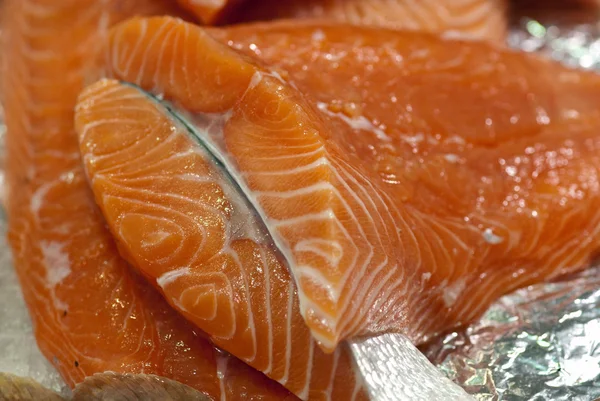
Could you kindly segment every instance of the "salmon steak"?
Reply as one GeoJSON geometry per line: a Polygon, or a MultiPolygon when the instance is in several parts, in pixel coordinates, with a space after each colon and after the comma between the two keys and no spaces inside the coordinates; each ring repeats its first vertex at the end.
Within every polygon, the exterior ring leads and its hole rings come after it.
{"type": "MultiPolygon", "coordinates": [[[[187,130],[170,128],[171,135],[154,131],[156,117],[137,115],[139,107],[127,106],[134,94],[118,93],[115,81],[102,81],[84,92],[77,107],[76,126],[86,170],[98,203],[124,256],[163,293],[170,304],[211,336],[214,342],[259,369],[259,329],[252,320],[261,311],[252,296],[271,289],[267,279],[253,277],[290,271],[298,292],[299,312],[322,348],[332,353],[343,339],[399,331],[418,344],[441,332],[472,321],[494,300],[508,291],[585,267],[598,247],[599,168],[597,126],[600,77],[483,43],[451,41],[430,35],[348,25],[284,23],[246,26],[208,31],[169,17],[131,20],[114,28],[109,35],[104,59],[105,75],[136,85],[155,99],[163,99],[189,132],[185,147],[178,140],[187,130]],[[245,357],[235,348],[244,329],[257,352],[245,357]],[[215,186],[214,173],[202,164],[211,158],[227,180],[215,186]],[[273,264],[263,253],[234,247],[238,242],[273,251],[273,264]],[[237,207],[247,218],[243,226],[235,216],[237,207]]],[[[286,304],[271,299],[269,307],[282,311],[286,304]]]]}
{"type": "Polygon", "coordinates": [[[81,139],[96,153],[83,155],[88,170],[102,172],[121,166],[121,178],[115,181],[98,176],[93,178],[92,187],[103,196],[100,205],[108,222],[119,221],[113,228],[123,255],[165,293],[166,299],[188,319],[209,335],[214,343],[282,384],[303,399],[362,399],[360,376],[355,373],[346,347],[338,347],[332,355],[325,354],[318,346],[300,315],[296,289],[286,267],[280,263],[266,234],[261,232],[243,198],[233,192],[227,178],[214,164],[214,159],[187,136],[187,128],[165,108],[136,88],[110,80],[86,88],[77,107],[76,128],[86,136],[81,139]],[[168,214],[167,221],[154,213],[155,206],[168,214]],[[144,195],[142,199],[137,199],[140,190],[144,195]]]}
{"type": "MultiPolygon", "coordinates": [[[[87,76],[94,75],[89,44],[102,40],[107,31],[100,29],[135,14],[170,13],[170,8],[157,1],[104,2],[86,1],[15,1],[7,1],[5,12],[11,17],[5,25],[4,62],[13,68],[3,70],[3,91],[7,130],[7,163],[9,234],[16,269],[31,315],[39,348],[59,371],[67,384],[73,387],[89,376],[106,371],[160,376],[176,380],[198,390],[211,400],[292,400],[298,399],[279,384],[214,346],[199,329],[169,307],[161,296],[122,259],[95,203],[83,172],[74,125],[74,114],[77,97],[87,76]],[[78,21],[75,25],[65,30],[65,21],[78,21]]],[[[339,353],[314,357],[314,363],[293,365],[289,359],[277,373],[308,389],[311,375],[323,393],[304,391],[314,399],[364,399],[361,381],[356,380],[344,350],[340,349],[339,353]]],[[[290,338],[288,333],[275,333],[275,338],[290,338]]]]}

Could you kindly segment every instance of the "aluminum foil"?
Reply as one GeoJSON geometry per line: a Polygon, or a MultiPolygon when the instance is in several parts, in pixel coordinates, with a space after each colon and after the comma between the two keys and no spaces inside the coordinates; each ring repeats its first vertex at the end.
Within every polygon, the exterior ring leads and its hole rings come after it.
{"type": "Polygon", "coordinates": [[[445,374],[464,388],[478,400],[553,400],[589,401],[600,397],[600,268],[595,268],[561,282],[532,286],[504,297],[494,304],[480,320],[463,332],[453,332],[427,350],[427,355],[445,374]]]}
{"type": "Polygon", "coordinates": [[[521,10],[512,23],[513,27],[510,32],[507,39],[509,46],[526,52],[535,52],[561,62],[570,67],[600,70],[600,8],[580,7],[569,8],[567,4],[575,4],[570,0],[557,7],[551,5],[545,9],[521,10]],[[535,17],[520,16],[522,12],[533,16],[535,17]]]}
{"type": "MultiPolygon", "coordinates": [[[[600,266],[555,283],[532,286],[504,297],[494,304],[481,319],[465,331],[451,333],[425,350],[426,355],[450,378],[479,400],[590,401],[600,399],[600,266]]],[[[536,52],[575,68],[600,70],[600,19],[595,8],[568,9],[564,6],[573,2],[564,2],[560,7],[544,9],[539,17],[518,17],[508,39],[509,46],[528,52],[536,52]]]]}

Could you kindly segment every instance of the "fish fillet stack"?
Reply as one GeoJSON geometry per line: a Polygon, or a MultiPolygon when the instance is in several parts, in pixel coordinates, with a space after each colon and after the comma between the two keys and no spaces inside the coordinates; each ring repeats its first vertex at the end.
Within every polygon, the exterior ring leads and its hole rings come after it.
{"type": "Polygon", "coordinates": [[[539,58],[503,49],[507,4],[497,0],[430,1],[291,1],[273,8],[261,1],[73,0],[7,0],[5,9],[2,86],[7,128],[7,206],[10,244],[39,347],[71,387],[102,371],[146,375],[156,389],[155,374],[182,383],[211,400],[368,400],[345,340],[390,332],[404,334],[417,344],[476,319],[495,299],[509,291],[586,267],[600,246],[600,111],[600,77],[592,73],[570,70],[539,58]],[[204,24],[270,19],[218,28],[204,24]]]}

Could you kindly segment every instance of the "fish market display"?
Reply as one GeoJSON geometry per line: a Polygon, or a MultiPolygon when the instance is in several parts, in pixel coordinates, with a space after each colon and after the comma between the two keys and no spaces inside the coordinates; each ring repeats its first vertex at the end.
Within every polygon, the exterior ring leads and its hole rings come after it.
{"type": "MultiPolygon", "coordinates": [[[[548,62],[477,43],[450,42],[427,35],[403,35],[398,32],[346,26],[283,25],[254,26],[222,33],[222,41],[252,43],[252,52],[282,71],[263,69],[208,38],[201,29],[173,19],[132,20],[116,28],[110,36],[106,63],[109,75],[134,83],[174,101],[200,121],[200,138],[223,155],[221,161],[253,205],[286,260],[298,286],[301,314],[324,349],[332,350],[340,340],[357,335],[370,335],[389,330],[402,332],[418,343],[457,324],[471,321],[497,297],[515,288],[585,266],[591,254],[598,248],[598,164],[596,131],[600,76],[575,72],[548,62]],[[320,74],[307,74],[303,67],[310,61],[320,74]],[[381,68],[373,70],[374,59],[381,68]]],[[[125,250],[135,253],[130,243],[125,250]]]]}
{"type": "MultiPolygon", "coordinates": [[[[386,222],[396,222],[387,232],[399,231],[404,238],[392,247],[374,242],[371,261],[363,244],[356,244],[368,272],[381,273],[379,264],[404,261],[388,272],[402,282],[398,270],[417,278],[410,282],[426,286],[412,289],[419,293],[414,312],[400,303],[407,302],[409,290],[377,288],[378,292],[398,295],[398,305],[389,297],[383,311],[377,303],[369,309],[385,316],[363,316],[367,333],[397,328],[398,315],[402,316],[415,343],[450,324],[470,321],[492,300],[508,290],[585,266],[598,245],[598,216],[594,208],[598,201],[598,141],[595,130],[597,126],[598,76],[590,73],[577,73],[552,63],[477,43],[448,42],[428,36],[352,27],[272,24],[223,30],[221,40],[282,70],[293,87],[312,98],[314,106],[333,122],[330,134],[322,129],[325,146],[335,143],[354,159],[382,198],[395,200],[379,213],[386,222]],[[403,219],[388,218],[396,206],[403,219]],[[375,259],[382,255],[397,255],[387,261],[375,259]],[[306,66],[319,70],[319,74],[306,73],[306,66]]],[[[244,141],[245,148],[235,147],[241,140],[227,141],[227,125],[224,131],[228,150],[242,170],[253,162],[247,185],[257,188],[255,195],[269,221],[271,211],[285,203],[299,215],[302,203],[315,207],[317,194],[325,193],[322,210],[335,209],[335,191],[307,185],[313,192],[308,203],[307,194],[280,187],[281,194],[261,195],[262,186],[276,180],[268,172],[278,171],[280,160],[266,157],[266,147],[253,136],[244,141]]],[[[374,192],[356,181],[343,176],[329,179],[334,188],[339,180],[369,196],[352,208],[367,238],[369,227],[380,228],[376,215],[365,210],[378,204],[374,192]]],[[[367,305],[372,291],[364,288],[370,282],[362,272],[355,277],[363,284],[345,285],[356,292],[345,299],[355,305],[367,305]]],[[[292,182],[310,181],[314,178],[307,172],[294,175],[292,182]]],[[[342,236],[333,229],[328,233],[332,249],[342,236]]],[[[303,269],[307,266],[295,254],[290,259],[303,269]]],[[[393,287],[395,279],[372,281],[393,287]]],[[[313,160],[325,161],[314,156],[304,164],[308,171],[313,160]]],[[[294,239],[282,240],[294,252],[294,239]]],[[[276,234],[286,235],[277,221],[276,234]]],[[[297,228],[289,236],[302,237],[297,228]]]]}
{"type": "MultiPolygon", "coordinates": [[[[259,0],[81,0],[7,0],[4,8],[2,94],[8,132],[5,200],[14,262],[40,350],[74,390],[72,399],[124,396],[151,399],[267,400],[470,399],[462,389],[441,376],[414,347],[470,324],[504,294],[588,267],[600,248],[600,110],[600,76],[588,71],[570,69],[537,56],[505,49],[508,3],[502,0],[427,1],[292,0],[275,4],[259,0]],[[283,18],[275,21],[212,28],[199,25],[283,18]],[[385,376],[395,383],[374,390],[385,376]]],[[[67,399],[14,377],[0,375],[0,394],[38,394],[67,399]]],[[[529,24],[533,37],[541,33],[529,24]]]]}
{"type": "MultiPolygon", "coordinates": [[[[151,287],[131,271],[120,257],[99,213],[83,174],[73,122],[74,109],[77,93],[81,90],[88,60],[86,46],[99,38],[98,24],[119,18],[112,11],[111,5],[88,1],[16,1],[8,3],[7,12],[13,17],[8,21],[7,38],[8,47],[3,60],[11,67],[3,72],[4,105],[7,128],[7,164],[9,236],[17,271],[34,324],[36,337],[41,350],[60,372],[67,383],[72,385],[95,373],[107,371],[154,374],[168,377],[196,388],[215,399],[295,399],[287,391],[239,361],[217,350],[210,342],[198,335],[195,328],[173,312],[151,287]],[[71,35],[64,35],[65,21],[76,21],[71,35]]],[[[137,1],[137,12],[143,11],[147,2],[137,1]]]]}
{"type": "Polygon", "coordinates": [[[436,32],[449,32],[455,37],[492,40],[499,43],[504,42],[507,29],[507,0],[501,0],[350,0],[290,0],[274,2],[267,0],[252,0],[247,2],[240,12],[237,18],[245,21],[266,20],[277,18],[292,18],[309,19],[313,18],[364,25],[374,25],[395,28],[436,32]]]}
{"type": "MultiPolygon", "coordinates": [[[[365,394],[360,391],[361,379],[356,377],[346,347],[338,347],[333,355],[324,354],[311,336],[298,311],[297,293],[286,267],[281,264],[240,196],[230,195],[233,186],[215,164],[213,158],[188,137],[187,128],[166,114],[166,110],[137,89],[107,79],[91,86],[82,93],[76,116],[76,128],[81,137],[84,162],[99,204],[126,258],[154,281],[172,305],[209,335],[213,342],[279,382],[303,399],[365,399],[365,394]]],[[[203,73],[216,73],[205,63],[203,73]]],[[[202,37],[189,37],[201,44],[202,37]]]]}

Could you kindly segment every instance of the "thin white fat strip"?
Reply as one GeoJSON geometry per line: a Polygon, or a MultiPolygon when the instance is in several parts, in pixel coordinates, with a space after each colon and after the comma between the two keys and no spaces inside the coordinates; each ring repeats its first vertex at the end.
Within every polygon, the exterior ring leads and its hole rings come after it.
{"type": "Polygon", "coordinates": [[[290,170],[280,171],[263,171],[251,173],[248,174],[272,175],[288,175],[293,174],[310,171],[311,170],[323,166],[329,166],[329,162],[326,157],[322,157],[310,163],[290,170]]]}
{"type": "MultiPolygon", "coordinates": [[[[246,297],[246,304],[249,323],[248,325],[251,332],[252,342],[254,355],[250,358],[244,358],[245,362],[249,363],[253,361],[256,357],[257,353],[257,339],[255,321],[254,312],[252,308],[251,301],[251,295],[249,290],[250,286],[250,283],[246,275],[241,261],[236,251],[230,247],[230,243],[228,240],[223,251],[225,253],[231,255],[239,269],[240,275],[244,281],[243,290],[246,297]]],[[[239,305],[239,301],[237,304],[239,305]]],[[[232,302],[233,305],[233,299],[232,302]]]]}
{"type": "MultiPolygon", "coordinates": [[[[164,65],[164,54],[166,50],[170,47],[170,43],[179,43],[181,32],[178,28],[177,30],[171,29],[165,36],[161,41],[161,43],[158,57],[155,62],[153,78],[154,87],[153,90],[158,90],[155,84],[159,82],[159,73],[161,72],[161,68],[157,67],[164,65]],[[176,39],[171,39],[172,35],[176,35],[176,39]]],[[[140,75],[143,75],[145,66],[146,58],[146,53],[144,56],[144,64],[140,70],[136,82],[140,82],[140,75]]],[[[173,61],[174,57],[170,60],[171,66],[171,82],[173,82],[173,61]]],[[[149,49],[155,41],[154,37],[152,41],[148,46],[149,49]]],[[[155,38],[158,33],[162,32],[163,25],[155,35],[155,38]]],[[[187,35],[188,32],[187,25],[183,31],[187,35]]]]}
{"type": "Polygon", "coordinates": [[[52,288],[61,283],[71,272],[71,265],[69,255],[64,250],[64,243],[61,243],[53,241],[40,241],[40,247],[46,268],[46,276],[47,284],[52,288]]]}
{"type": "Polygon", "coordinates": [[[341,244],[337,241],[333,241],[316,238],[311,238],[298,241],[294,247],[294,251],[299,252],[309,252],[319,256],[329,261],[330,265],[336,266],[338,265],[343,255],[343,248],[341,244]],[[324,245],[327,247],[333,247],[337,251],[338,255],[333,255],[330,253],[324,252],[322,248],[318,245],[324,245]]]}
{"type": "Polygon", "coordinates": [[[444,287],[443,294],[443,298],[444,302],[447,307],[452,307],[458,298],[464,290],[466,285],[466,280],[463,278],[461,278],[445,288],[444,287]]]}
{"type": "Polygon", "coordinates": [[[439,28],[438,20],[432,17],[432,15],[437,15],[442,19],[448,21],[448,15],[441,17],[445,11],[443,7],[436,7],[433,9],[430,8],[431,3],[436,4],[436,1],[430,2],[419,0],[405,0],[402,12],[405,13],[412,14],[414,20],[418,21],[420,25],[411,27],[412,29],[419,28],[425,24],[434,25],[435,28],[439,28]]]}
{"type": "Polygon", "coordinates": [[[486,228],[483,232],[483,237],[486,242],[490,244],[495,245],[502,243],[505,239],[495,234],[491,228],[486,228]]]}
{"type": "MultiPolygon", "coordinates": [[[[407,288],[409,282],[413,282],[412,278],[409,280],[405,278],[404,270],[398,271],[397,266],[393,266],[383,280],[387,289],[381,293],[382,285],[378,286],[377,290],[371,294],[370,300],[368,302],[379,302],[383,304],[387,303],[387,298],[392,298],[399,299],[396,294],[400,293],[412,300],[410,293],[416,291],[416,287],[407,288]],[[391,284],[387,281],[394,275],[389,273],[400,273],[391,284]],[[379,299],[375,300],[374,294],[379,293],[379,299]]],[[[380,194],[375,189],[371,183],[365,180],[365,185],[371,189],[376,196],[373,198],[366,193],[366,189],[361,186],[360,187],[377,212],[381,219],[384,219],[380,214],[380,209],[372,201],[378,200],[383,211],[386,213],[387,219],[393,219],[393,214],[398,217],[402,225],[407,226],[407,224],[399,213],[394,204],[385,194],[380,194]],[[388,204],[392,206],[392,210],[388,209],[388,204]],[[384,198],[388,201],[387,203],[384,198]]],[[[395,234],[400,244],[404,244],[399,234],[398,230],[395,230],[395,234]]],[[[371,280],[375,279],[378,269],[376,269],[375,274],[373,274],[371,280]]],[[[357,325],[356,323],[351,326],[351,331],[355,329],[357,325]]],[[[411,230],[407,230],[410,234],[416,242],[411,230]]],[[[386,230],[386,234],[391,235],[386,230]]],[[[419,269],[414,269],[415,272],[419,269]]],[[[387,260],[383,262],[388,263],[387,260]]]]}
{"type": "Polygon", "coordinates": [[[68,254],[64,252],[64,244],[51,241],[41,241],[40,245],[40,249],[42,253],[43,260],[43,264],[45,268],[46,278],[45,286],[50,291],[52,302],[57,310],[67,310],[68,306],[57,297],[55,292],[56,286],[61,284],[65,278],[69,276],[71,272],[70,260],[68,254]]]}
{"type": "MultiPolygon", "coordinates": [[[[326,397],[326,400],[331,401],[332,401],[332,396],[333,386],[335,379],[336,373],[338,366],[340,354],[341,353],[340,348],[336,348],[333,355],[333,362],[328,386],[325,393],[326,397]]],[[[354,380],[357,380],[356,376],[354,380]]],[[[357,376],[359,375],[354,375],[357,376]]]]}
{"type": "Polygon", "coordinates": [[[289,225],[303,222],[313,220],[324,220],[322,219],[331,220],[335,220],[335,214],[332,209],[326,209],[326,210],[301,216],[296,217],[283,220],[273,219],[268,220],[273,222],[272,226],[277,227],[283,225],[289,225]]]}
{"type": "MultiPolygon", "coordinates": [[[[321,271],[311,265],[306,265],[300,264],[296,266],[297,271],[296,273],[298,277],[297,279],[300,283],[304,279],[308,280],[312,283],[318,286],[326,291],[329,301],[336,301],[335,295],[336,293],[333,287],[329,284],[324,285],[321,283],[329,283],[321,271]]],[[[333,319],[333,316],[329,317],[333,319]]]]}
{"type": "Polygon", "coordinates": [[[386,142],[391,142],[391,138],[385,131],[378,127],[373,124],[372,122],[362,115],[357,117],[349,117],[345,114],[340,112],[333,112],[329,110],[329,106],[325,103],[321,102],[317,102],[317,106],[319,110],[320,110],[329,116],[338,118],[345,122],[350,127],[355,130],[363,130],[371,132],[379,139],[386,142]]]}
{"type": "Polygon", "coordinates": [[[52,181],[54,182],[49,182],[42,185],[32,194],[30,201],[30,210],[35,218],[39,220],[39,212],[42,206],[45,197],[51,189],[57,185],[59,181],[52,181]]]}
{"type": "Polygon", "coordinates": [[[414,135],[400,135],[400,138],[405,142],[414,147],[415,146],[424,141],[425,137],[423,133],[418,133],[414,135]]]}
{"type": "Polygon", "coordinates": [[[493,1],[489,0],[485,1],[477,0],[468,0],[450,6],[460,10],[456,10],[451,14],[444,9],[444,7],[440,7],[436,8],[436,11],[442,13],[441,16],[455,28],[468,27],[482,23],[486,17],[492,14],[494,10],[492,5],[493,1]],[[465,6],[472,10],[469,12],[458,13],[457,11],[465,10],[465,6]],[[477,5],[477,7],[472,7],[473,5],[477,5]]]}
{"type": "Polygon", "coordinates": [[[265,301],[266,317],[268,328],[268,342],[269,346],[268,353],[268,365],[263,371],[264,374],[268,375],[272,372],[273,358],[273,328],[272,319],[271,294],[272,296],[271,287],[271,282],[269,274],[268,262],[262,249],[260,251],[260,255],[263,266],[266,266],[261,270],[264,276],[265,284],[265,301]]]}
{"type": "MultiPolygon", "coordinates": [[[[379,288],[378,291],[380,291],[376,297],[376,301],[371,305],[388,305],[384,308],[380,306],[379,310],[375,309],[380,314],[376,317],[380,318],[371,327],[389,327],[389,322],[395,323],[394,317],[398,315],[394,313],[386,313],[394,308],[394,306],[398,304],[409,304],[408,300],[414,302],[417,298],[413,296],[414,293],[419,291],[417,286],[411,285],[413,282],[403,280],[401,276],[390,282],[386,282],[386,289],[382,292],[379,288]]],[[[345,330],[345,332],[353,332],[356,325],[353,325],[350,330],[345,330]]],[[[387,277],[382,278],[386,281],[393,276],[389,273],[387,277]]],[[[397,266],[392,267],[397,269],[397,266]]]]}
{"type": "Polygon", "coordinates": [[[286,385],[289,379],[290,368],[292,363],[291,359],[292,345],[292,337],[291,333],[292,327],[292,322],[294,299],[294,284],[292,280],[290,280],[287,293],[288,295],[287,313],[286,338],[285,363],[284,375],[279,381],[282,385],[286,385]]]}
{"type": "Polygon", "coordinates": [[[309,338],[309,355],[307,364],[306,369],[306,375],[305,384],[302,390],[300,390],[297,394],[298,397],[303,400],[308,398],[312,373],[314,353],[315,346],[316,346],[314,338],[311,335],[309,338]]]}
{"type": "Polygon", "coordinates": [[[458,155],[454,154],[446,154],[442,157],[444,157],[444,159],[450,163],[457,163],[460,159],[458,155]]]}
{"type": "MultiPolygon", "coordinates": [[[[60,242],[52,241],[41,241],[40,245],[46,276],[46,287],[50,290],[53,303],[57,309],[67,310],[67,306],[56,297],[55,292],[55,287],[61,284],[65,278],[69,276],[71,272],[71,262],[68,254],[64,249],[65,244],[60,242]]],[[[30,202],[30,209],[36,221],[39,220],[39,213],[44,201],[45,197],[52,188],[59,184],[59,180],[41,185],[32,195],[30,202]]]]}
{"type": "MultiPolygon", "coordinates": [[[[111,53],[111,65],[110,69],[118,73],[115,75],[128,76],[128,73],[132,66],[133,61],[135,60],[143,41],[148,29],[146,20],[142,19],[138,21],[140,33],[136,42],[132,49],[125,46],[112,46],[111,53]],[[126,64],[123,70],[117,67],[121,64],[121,60],[125,60],[126,64]],[[121,49],[122,54],[117,53],[117,49],[121,49]]],[[[128,42],[121,37],[124,32],[123,30],[117,30],[115,34],[115,42],[128,42]]]]}
{"type": "MultiPolygon", "coordinates": [[[[103,194],[102,199],[102,203],[108,203],[112,199],[126,200],[131,203],[135,203],[143,206],[147,206],[146,202],[137,200],[130,198],[125,198],[121,196],[117,196],[113,195],[103,194]]],[[[164,211],[175,213],[185,218],[188,217],[185,214],[177,212],[169,208],[153,203],[152,206],[158,209],[162,209],[164,211]]],[[[196,221],[195,224],[204,235],[203,240],[199,247],[200,249],[204,244],[206,236],[206,228],[196,221]]],[[[119,226],[118,232],[118,236],[124,241],[128,237],[123,233],[122,226],[119,226]]],[[[122,218],[128,216],[139,215],[148,218],[148,214],[139,213],[128,213],[121,217],[122,218]]],[[[183,243],[180,242],[177,248],[172,253],[177,253],[183,247],[183,243]]],[[[164,219],[153,217],[155,219],[160,221],[164,219]]],[[[178,228],[183,235],[183,230],[179,227],[178,228]]],[[[198,250],[195,252],[198,253],[198,250]]]]}
{"type": "Polygon", "coordinates": [[[365,388],[364,380],[362,376],[363,375],[355,375],[355,381],[352,396],[350,401],[355,401],[360,393],[361,389],[365,388]]]}
{"type": "MultiPolygon", "coordinates": [[[[476,214],[471,217],[471,223],[478,223],[479,227],[486,225],[492,230],[492,234],[494,229],[502,230],[508,234],[507,248],[511,249],[520,244],[523,233],[522,230],[513,230],[509,229],[507,225],[503,224],[500,220],[496,220],[492,217],[488,217],[482,214],[476,214]]],[[[480,231],[482,238],[486,233],[480,231]]],[[[504,237],[502,243],[507,239],[504,237]]]]}
{"type": "Polygon", "coordinates": [[[157,283],[161,288],[161,289],[165,290],[165,287],[169,285],[180,278],[184,277],[191,274],[191,270],[187,267],[183,267],[175,270],[172,270],[163,274],[157,279],[157,283]]]}
{"type": "Polygon", "coordinates": [[[216,357],[216,369],[217,377],[219,381],[220,393],[220,401],[226,401],[227,397],[226,386],[225,382],[227,373],[228,363],[229,358],[225,355],[218,353],[216,357]]]}
{"type": "MultiPolygon", "coordinates": [[[[209,294],[213,297],[211,298],[216,301],[217,297],[218,289],[214,282],[209,284],[203,284],[186,288],[181,294],[182,297],[188,292],[196,290],[200,287],[203,291],[203,293],[209,294]]],[[[214,302],[214,305],[211,311],[210,315],[203,317],[202,320],[213,321],[216,319],[218,306],[216,302],[214,302]]],[[[189,313],[193,315],[194,314],[184,307],[183,306],[182,310],[189,313]]],[[[198,304],[198,297],[192,306],[196,307],[198,304]]],[[[182,305],[181,302],[181,298],[178,298],[178,305],[182,305]]],[[[224,338],[230,338],[234,335],[232,334],[224,338]]],[[[203,312],[207,312],[206,308],[203,312]]],[[[232,309],[234,307],[230,304],[232,309]]],[[[235,324],[232,326],[235,327],[235,324]]],[[[234,332],[234,330],[231,331],[234,332]]]]}
{"type": "Polygon", "coordinates": [[[161,230],[160,230],[153,232],[154,235],[152,239],[142,239],[141,244],[143,248],[154,247],[162,242],[171,236],[169,232],[161,230]]]}
{"type": "MultiPolygon", "coordinates": [[[[358,297],[361,301],[358,302],[359,306],[352,317],[355,318],[346,318],[344,323],[351,322],[350,326],[344,325],[341,333],[353,333],[359,325],[363,323],[362,318],[378,303],[383,304],[390,298],[392,294],[396,295],[392,298],[401,298],[397,295],[403,293],[396,284],[405,283],[405,281],[400,279],[390,283],[390,280],[398,270],[398,266],[396,265],[390,267],[383,277],[379,277],[373,289],[371,288],[381,269],[377,270],[371,274],[367,282],[361,281],[363,284],[363,290],[360,296],[358,297]],[[381,291],[384,287],[388,288],[384,291],[381,291]]],[[[386,256],[384,263],[387,265],[388,259],[386,256]]],[[[346,310],[347,303],[344,307],[346,310]]]]}
{"type": "Polygon", "coordinates": [[[311,35],[312,40],[319,42],[323,41],[326,37],[324,32],[320,29],[316,29],[311,35]]]}
{"type": "MultiPolygon", "coordinates": [[[[354,257],[348,271],[354,270],[357,262],[359,251],[358,247],[352,239],[350,235],[330,208],[322,212],[283,220],[270,219],[274,223],[274,227],[286,226],[313,220],[329,220],[337,225],[348,241],[352,243],[355,253],[354,257]]],[[[350,215],[354,217],[354,221],[358,221],[352,210],[346,200],[335,186],[329,183],[320,183],[296,190],[277,193],[267,192],[274,195],[283,198],[288,198],[293,196],[298,193],[303,195],[318,190],[328,190],[343,204],[345,209],[350,215]],[[311,192],[310,188],[314,189],[311,192]]],[[[339,297],[341,293],[341,285],[343,281],[338,286],[331,286],[323,275],[325,286],[321,283],[321,287],[327,290],[333,298],[331,300],[335,302],[339,297]]],[[[365,264],[368,265],[373,255],[373,247],[368,241],[367,236],[360,225],[361,224],[357,224],[358,229],[366,243],[369,243],[370,252],[366,259],[365,264]]],[[[366,208],[362,202],[347,185],[343,184],[358,204],[363,206],[363,211],[370,216],[366,208]]],[[[335,245],[340,243],[334,244],[321,238],[308,238],[302,242],[311,241],[318,241],[335,245]]],[[[256,196],[260,199],[266,192],[261,192],[256,196]]],[[[337,178],[343,183],[341,177],[335,172],[337,178]]],[[[339,247],[342,252],[339,258],[343,257],[343,248],[339,247]]],[[[301,267],[296,265],[296,269],[300,272],[301,267]]],[[[293,250],[298,250],[296,245],[293,250]]],[[[317,254],[322,255],[322,250],[317,254]]],[[[316,281],[315,284],[320,284],[316,281]]]]}
{"type": "MultiPolygon", "coordinates": [[[[500,286],[504,285],[503,275],[499,269],[486,277],[486,281],[481,286],[487,288],[480,303],[486,305],[490,302],[490,299],[500,286]]],[[[477,220],[484,222],[487,221],[503,228],[509,233],[509,249],[513,247],[513,242],[517,244],[522,234],[520,231],[515,232],[510,230],[505,226],[495,221],[486,220],[481,216],[476,216],[477,220]]],[[[469,314],[465,320],[470,319],[478,313],[481,308],[473,304],[476,298],[474,297],[469,297],[463,305],[462,310],[469,313],[469,314]]],[[[557,255],[559,253],[554,250],[553,255],[557,255]]],[[[543,231],[543,226],[538,229],[543,231]]],[[[515,280],[511,276],[511,280],[515,280]]]]}
{"type": "Polygon", "coordinates": [[[214,7],[216,8],[221,7],[224,5],[224,0],[192,0],[192,4],[197,6],[214,7]]]}
{"type": "Polygon", "coordinates": [[[318,191],[330,191],[332,192],[337,190],[331,183],[327,182],[320,182],[304,187],[287,191],[261,191],[258,197],[274,197],[287,199],[299,196],[308,195],[318,191]]]}

